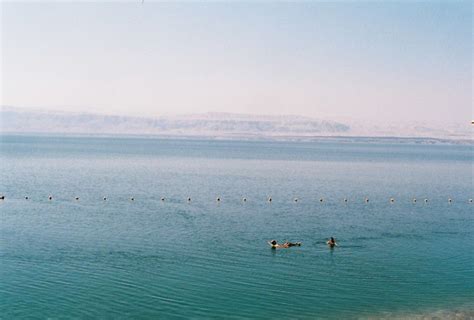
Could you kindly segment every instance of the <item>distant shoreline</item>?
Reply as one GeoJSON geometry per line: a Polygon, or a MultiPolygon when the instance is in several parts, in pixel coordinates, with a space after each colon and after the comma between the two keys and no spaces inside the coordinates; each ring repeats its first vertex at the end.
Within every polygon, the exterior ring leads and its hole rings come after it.
{"type": "Polygon", "coordinates": [[[99,133],[85,133],[79,132],[75,133],[69,132],[65,133],[57,132],[4,132],[0,131],[0,136],[50,137],[77,138],[122,138],[175,140],[197,140],[220,141],[279,142],[330,142],[355,143],[359,142],[370,143],[414,144],[423,145],[445,144],[454,145],[474,145],[474,139],[454,139],[425,137],[407,137],[385,136],[291,136],[275,136],[231,135],[214,136],[210,135],[177,135],[155,134],[141,134],[99,133]]]}

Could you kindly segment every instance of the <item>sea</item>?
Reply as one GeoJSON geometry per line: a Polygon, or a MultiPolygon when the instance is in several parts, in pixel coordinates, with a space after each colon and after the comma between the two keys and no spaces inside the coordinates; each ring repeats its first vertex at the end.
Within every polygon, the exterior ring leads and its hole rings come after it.
{"type": "Polygon", "coordinates": [[[393,319],[474,319],[474,232],[473,145],[422,142],[321,139],[310,142],[245,141],[151,138],[147,137],[68,137],[1,134],[0,139],[0,206],[0,319],[393,319]],[[271,249],[267,242],[274,239],[280,242],[299,241],[303,245],[286,249],[271,249]],[[325,243],[332,235],[339,245],[331,250],[325,243]]]}

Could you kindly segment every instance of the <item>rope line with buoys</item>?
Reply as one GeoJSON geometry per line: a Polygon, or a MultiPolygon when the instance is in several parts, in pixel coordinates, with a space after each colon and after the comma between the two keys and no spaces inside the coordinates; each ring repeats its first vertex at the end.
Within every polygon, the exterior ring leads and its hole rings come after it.
{"type": "MultiPolygon", "coordinates": [[[[389,197],[389,204],[395,204],[396,202],[394,197],[389,197]]],[[[272,203],[274,199],[270,196],[266,197],[266,202],[272,203]]],[[[292,198],[292,202],[297,203],[301,200],[299,197],[292,198]]],[[[449,197],[447,200],[448,204],[451,204],[455,202],[453,198],[449,197]]],[[[222,197],[219,196],[214,199],[218,203],[222,202],[222,197]]],[[[5,195],[1,193],[0,197],[0,201],[7,199],[5,195]]],[[[342,198],[342,202],[346,204],[349,202],[349,198],[342,198]]],[[[417,203],[417,198],[414,197],[410,199],[413,204],[417,203]]],[[[49,201],[53,201],[53,195],[48,195],[47,198],[49,201]]],[[[321,197],[318,201],[321,203],[326,202],[326,199],[321,197]]],[[[366,197],[362,200],[367,204],[369,203],[369,199],[370,198],[366,197]]],[[[33,200],[30,196],[27,195],[23,197],[26,200],[33,200]]],[[[242,202],[247,202],[248,198],[243,196],[241,199],[242,202]]],[[[466,201],[472,205],[474,199],[470,198],[466,201]]],[[[76,196],[71,199],[78,201],[81,199],[79,196],[76,196]]],[[[134,196],[128,197],[131,202],[136,200],[134,196]]],[[[102,198],[103,202],[108,200],[108,196],[103,196],[102,198]]],[[[429,199],[424,197],[423,202],[427,204],[429,201],[429,199]]],[[[161,202],[165,202],[167,198],[163,197],[160,197],[161,202]]],[[[189,204],[192,200],[191,197],[187,197],[186,199],[189,204]]]]}

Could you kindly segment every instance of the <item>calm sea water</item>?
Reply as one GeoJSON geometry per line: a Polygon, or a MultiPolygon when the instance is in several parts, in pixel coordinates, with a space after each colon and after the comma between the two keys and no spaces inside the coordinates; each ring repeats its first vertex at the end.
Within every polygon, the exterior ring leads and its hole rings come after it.
{"type": "Polygon", "coordinates": [[[0,204],[0,314],[2,318],[251,318],[288,319],[391,317],[454,310],[474,311],[474,266],[473,205],[467,201],[473,197],[473,146],[325,142],[307,143],[166,140],[131,138],[69,138],[13,136],[3,135],[0,141],[0,192],[7,197],[0,204]],[[271,239],[301,241],[303,246],[284,250],[271,250],[266,242],[271,239]],[[332,251],[327,248],[325,240],[335,235],[340,246],[332,251]]]}

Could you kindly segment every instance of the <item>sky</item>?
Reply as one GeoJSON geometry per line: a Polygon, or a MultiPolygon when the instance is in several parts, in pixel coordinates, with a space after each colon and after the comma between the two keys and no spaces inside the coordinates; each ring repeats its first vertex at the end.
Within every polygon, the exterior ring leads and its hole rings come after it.
{"type": "Polygon", "coordinates": [[[390,2],[271,2],[180,2],[168,3],[145,0],[143,4],[139,1],[109,2],[1,2],[1,105],[69,111],[148,116],[221,112],[279,115],[292,114],[327,119],[350,119],[384,123],[397,122],[466,123],[473,119],[472,96],[472,17],[473,9],[470,1],[390,2]]]}

